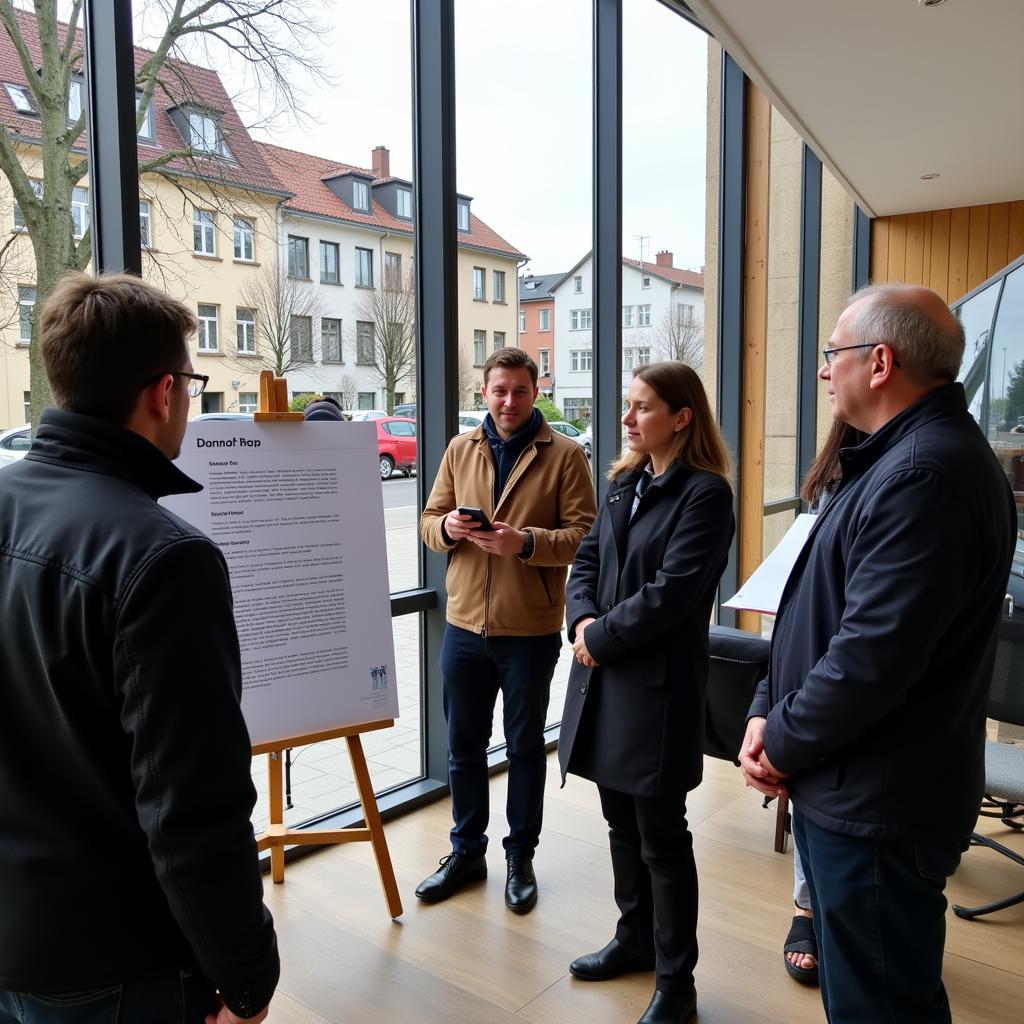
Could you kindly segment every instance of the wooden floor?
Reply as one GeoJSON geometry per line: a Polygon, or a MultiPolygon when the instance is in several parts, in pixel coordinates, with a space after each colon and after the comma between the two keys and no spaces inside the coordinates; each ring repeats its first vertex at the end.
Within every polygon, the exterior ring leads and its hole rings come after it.
{"type": "MultiPolygon", "coordinates": [[[[654,975],[636,975],[605,983],[584,983],[571,978],[566,967],[573,957],[601,946],[611,936],[616,918],[606,834],[593,785],[574,778],[560,791],[554,760],[550,758],[545,828],[535,862],[541,895],[533,913],[517,918],[503,906],[504,775],[492,779],[492,841],[489,880],[440,905],[420,905],[412,891],[448,849],[449,807],[441,801],[386,826],[405,909],[398,923],[388,919],[368,845],[335,847],[288,866],[285,885],[267,884],[267,900],[276,920],[283,962],[283,976],[268,1019],[275,1024],[322,1024],[328,1022],[399,1024],[634,1024],[649,1000],[654,975]]],[[[759,797],[743,788],[738,771],[723,762],[708,761],[703,786],[691,796],[690,813],[701,885],[700,961],[697,971],[700,1024],[799,1024],[824,1021],[817,990],[801,987],[785,974],[780,947],[791,917],[792,858],[771,851],[774,811],[761,810],[759,797]]],[[[976,923],[962,922],[949,913],[945,976],[957,1024],[1019,1024],[1024,1015],[1024,905],[976,923]]],[[[1024,871],[988,850],[971,849],[948,890],[952,902],[979,903],[1024,889],[1024,871]]],[[[987,822],[985,832],[1006,832],[998,822],[987,822]]],[[[1008,845],[1024,849],[1024,836],[1015,835],[1008,845]]]]}

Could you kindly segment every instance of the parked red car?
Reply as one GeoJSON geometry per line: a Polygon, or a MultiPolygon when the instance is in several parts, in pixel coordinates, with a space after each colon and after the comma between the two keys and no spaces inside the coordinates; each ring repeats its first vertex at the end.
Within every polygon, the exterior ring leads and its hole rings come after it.
{"type": "Polygon", "coordinates": [[[416,420],[405,417],[383,417],[370,421],[376,424],[378,445],[380,476],[383,481],[389,479],[396,470],[402,471],[408,477],[416,467],[417,451],[416,420]]]}

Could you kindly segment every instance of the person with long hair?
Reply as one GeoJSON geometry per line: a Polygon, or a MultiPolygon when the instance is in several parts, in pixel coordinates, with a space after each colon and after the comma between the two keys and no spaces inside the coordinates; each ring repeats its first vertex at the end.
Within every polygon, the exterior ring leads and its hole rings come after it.
{"type": "Polygon", "coordinates": [[[701,781],[705,696],[708,671],[708,628],[713,600],[734,530],[729,458],[697,372],[681,362],[667,361],[642,366],[634,372],[622,418],[628,450],[609,469],[610,488],[591,531],[579,547],[567,591],[567,626],[574,653],[562,723],[559,756],[563,782],[567,772],[595,781],[608,825],[618,922],[613,939],[599,951],[579,957],[569,967],[575,977],[596,982],[632,971],[656,970],[655,993],[639,1024],[683,1024],[696,1010],[694,970],[697,960],[697,874],[685,815],[687,793],[701,781]]]}

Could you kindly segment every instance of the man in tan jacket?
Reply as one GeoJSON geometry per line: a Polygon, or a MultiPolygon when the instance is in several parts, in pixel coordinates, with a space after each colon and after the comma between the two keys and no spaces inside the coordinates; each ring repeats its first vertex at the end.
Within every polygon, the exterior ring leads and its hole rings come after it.
{"type": "Polygon", "coordinates": [[[584,450],[550,428],[535,407],[538,367],[524,351],[505,347],[485,362],[483,395],[489,413],[480,427],[451,440],[420,521],[425,544],[450,554],[447,576],[447,624],[441,655],[445,713],[448,724],[449,777],[453,806],[452,851],[415,891],[425,901],[445,900],[465,884],[486,878],[486,829],[489,818],[487,752],[497,692],[502,691],[509,770],[507,808],[509,834],[503,841],[507,859],[506,906],[518,913],[528,912],[538,899],[532,858],[539,840],[546,769],[544,735],[550,683],[561,645],[566,571],[596,515],[593,483],[584,450]],[[493,529],[482,529],[480,522],[458,511],[466,507],[483,510],[493,529]]]}

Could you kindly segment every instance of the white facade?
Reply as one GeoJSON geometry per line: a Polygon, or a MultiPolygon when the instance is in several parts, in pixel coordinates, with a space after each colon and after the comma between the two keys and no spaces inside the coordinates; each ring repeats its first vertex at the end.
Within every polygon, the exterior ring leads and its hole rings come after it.
{"type": "MultiPolygon", "coordinates": [[[[627,392],[633,369],[638,365],[672,357],[673,340],[693,335],[703,349],[704,290],[697,286],[677,283],[657,274],[660,268],[649,264],[642,269],[624,261],[622,268],[622,393],[627,392]]],[[[553,287],[555,330],[553,370],[555,404],[563,409],[567,419],[590,419],[592,412],[592,317],[593,311],[592,258],[588,257],[553,287]]]]}

